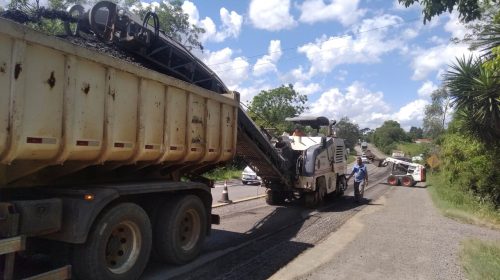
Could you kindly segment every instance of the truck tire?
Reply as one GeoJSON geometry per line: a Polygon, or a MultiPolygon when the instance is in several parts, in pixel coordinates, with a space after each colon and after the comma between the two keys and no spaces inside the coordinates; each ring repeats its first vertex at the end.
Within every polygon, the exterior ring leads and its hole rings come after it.
{"type": "Polygon", "coordinates": [[[313,191],[315,192],[305,193],[305,206],[308,208],[315,208],[319,205],[320,199],[320,195],[318,191],[313,191]]]}
{"type": "Polygon", "coordinates": [[[154,234],[153,241],[155,254],[161,261],[174,264],[184,264],[190,262],[200,254],[206,234],[207,228],[207,214],[205,206],[199,197],[194,195],[189,195],[185,196],[179,196],[167,201],[160,207],[157,218],[154,225],[154,234]]]}
{"type": "Polygon", "coordinates": [[[267,189],[266,192],[266,203],[269,205],[282,205],[285,201],[285,197],[283,193],[283,192],[270,189],[267,189]]]}
{"type": "Polygon", "coordinates": [[[86,242],[81,245],[75,245],[72,254],[72,266],[74,274],[78,279],[108,280],[106,279],[121,280],[138,279],[147,265],[151,249],[152,235],[150,221],[146,212],[139,206],[133,203],[121,203],[109,209],[99,217],[92,227],[86,242]]]}
{"type": "Polygon", "coordinates": [[[412,177],[408,176],[405,176],[401,178],[401,183],[403,186],[410,187],[414,185],[414,181],[412,177]]]}
{"type": "Polygon", "coordinates": [[[347,189],[347,182],[345,176],[342,175],[337,178],[337,187],[335,196],[340,197],[344,195],[344,190],[347,189]]]}
{"type": "Polygon", "coordinates": [[[392,186],[394,186],[398,185],[398,178],[396,176],[392,175],[390,175],[387,180],[387,183],[392,186]]]}

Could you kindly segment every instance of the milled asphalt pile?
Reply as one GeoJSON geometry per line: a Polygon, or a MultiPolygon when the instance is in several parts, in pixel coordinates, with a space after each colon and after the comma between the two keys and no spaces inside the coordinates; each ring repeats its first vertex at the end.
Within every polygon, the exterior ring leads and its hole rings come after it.
{"type": "Polygon", "coordinates": [[[434,206],[426,189],[420,188],[393,187],[385,195],[365,208],[339,229],[313,248],[303,253],[275,274],[271,279],[460,279],[466,279],[459,262],[460,241],[469,238],[500,241],[500,231],[461,223],[442,216],[434,206]]]}

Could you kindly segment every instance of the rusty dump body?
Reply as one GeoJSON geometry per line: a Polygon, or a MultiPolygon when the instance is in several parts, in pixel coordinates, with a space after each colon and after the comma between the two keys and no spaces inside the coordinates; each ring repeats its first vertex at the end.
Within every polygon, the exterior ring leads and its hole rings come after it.
{"type": "Polygon", "coordinates": [[[25,26],[0,18],[0,188],[57,182],[82,183],[97,177],[106,178],[105,174],[115,172],[111,180],[139,178],[143,180],[169,175],[172,179],[185,173],[202,170],[233,158],[236,151],[238,97],[236,93],[220,94],[180,80],[72,44],[64,40],[44,35],[25,26]]]}

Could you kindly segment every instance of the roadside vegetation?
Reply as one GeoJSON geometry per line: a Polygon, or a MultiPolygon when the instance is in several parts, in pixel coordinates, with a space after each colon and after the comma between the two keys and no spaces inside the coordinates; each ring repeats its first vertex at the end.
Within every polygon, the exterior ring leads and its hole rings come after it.
{"type": "MultiPolygon", "coordinates": [[[[469,43],[471,48],[479,52],[482,56],[458,57],[443,76],[442,84],[431,96],[431,104],[426,107],[423,125],[424,136],[432,138],[434,146],[428,151],[440,161],[429,177],[429,190],[434,203],[446,216],[470,223],[489,226],[500,230],[500,169],[497,162],[500,157],[500,9],[496,0],[439,1],[397,0],[407,7],[416,4],[421,5],[425,23],[441,13],[457,10],[460,21],[467,24],[468,34],[462,39],[455,39],[469,43]],[[452,120],[445,126],[450,116],[452,120]]],[[[487,242],[475,239],[463,240],[460,254],[462,265],[469,279],[497,279],[500,274],[500,242],[487,242]]],[[[409,144],[403,148],[411,149],[409,144]]]]}
{"type": "Polygon", "coordinates": [[[243,170],[243,168],[239,168],[234,166],[230,166],[228,167],[220,167],[203,174],[203,176],[209,179],[216,181],[220,181],[234,179],[239,179],[243,170]]]}
{"type": "Polygon", "coordinates": [[[459,185],[450,184],[439,172],[428,176],[428,181],[427,185],[433,201],[439,210],[447,217],[467,223],[475,224],[493,228],[500,229],[500,216],[494,204],[489,202],[483,201],[483,202],[472,194],[462,191],[459,185]]]}
{"type": "Polygon", "coordinates": [[[461,247],[460,258],[468,279],[475,280],[498,279],[500,272],[500,243],[491,241],[489,242],[481,241],[473,239],[469,239],[462,242],[461,247]]]}

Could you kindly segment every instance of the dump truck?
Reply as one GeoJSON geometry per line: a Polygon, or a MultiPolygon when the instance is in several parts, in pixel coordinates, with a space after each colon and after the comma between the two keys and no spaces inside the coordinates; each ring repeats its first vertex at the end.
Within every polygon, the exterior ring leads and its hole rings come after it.
{"type": "MultiPolygon", "coordinates": [[[[31,244],[34,251],[49,248],[57,254],[69,248],[72,267],[66,266],[52,271],[48,279],[66,279],[73,275],[79,279],[137,279],[144,270],[152,250],[158,259],[177,264],[189,262],[199,254],[205,237],[210,231],[211,224],[218,221],[218,217],[211,214],[212,200],[209,181],[195,176],[206,169],[231,160],[236,152],[237,134],[238,95],[228,91],[221,93],[108,56],[55,37],[42,34],[20,24],[0,18],[0,237],[0,253],[5,255],[4,279],[11,279],[15,253],[31,244]]],[[[179,57],[185,53],[179,47],[179,57]]]]}
{"type": "MultiPolygon", "coordinates": [[[[342,140],[331,136],[271,140],[268,133],[259,128],[239,105],[239,94],[228,89],[217,75],[184,47],[161,32],[156,14],[149,12],[143,21],[111,2],[101,1],[87,10],[77,4],[66,12],[42,11],[33,19],[16,11],[7,11],[0,19],[0,256],[0,271],[5,279],[29,276],[30,270],[15,271],[16,252],[24,251],[24,255],[43,253],[62,265],[42,271],[44,279],[139,279],[151,256],[166,263],[183,264],[190,262],[200,254],[205,237],[210,234],[211,225],[219,223],[219,217],[211,213],[213,182],[201,176],[205,172],[231,161],[235,155],[241,156],[262,179],[263,184],[267,189],[267,200],[271,205],[303,197],[309,205],[317,205],[324,197],[325,190],[342,194],[345,189],[345,147],[342,140]],[[38,19],[43,16],[64,20],[67,36],[63,38],[45,35],[19,23],[38,19]]],[[[316,125],[330,124],[327,118],[310,120],[316,125]]]]}

